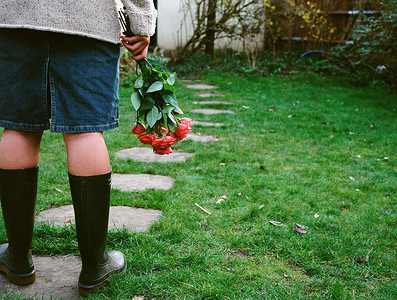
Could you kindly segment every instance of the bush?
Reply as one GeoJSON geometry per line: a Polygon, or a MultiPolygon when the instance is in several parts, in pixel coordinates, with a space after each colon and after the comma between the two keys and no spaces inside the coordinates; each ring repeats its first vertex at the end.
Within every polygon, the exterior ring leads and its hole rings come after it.
{"type": "Polygon", "coordinates": [[[335,64],[342,69],[347,69],[361,85],[377,85],[384,82],[390,86],[395,88],[396,82],[397,65],[396,60],[397,36],[397,13],[395,9],[397,5],[397,0],[387,0],[385,1],[378,1],[377,6],[380,10],[379,13],[371,15],[363,15],[361,19],[357,20],[350,34],[349,42],[340,44],[333,49],[335,56],[335,64]]]}

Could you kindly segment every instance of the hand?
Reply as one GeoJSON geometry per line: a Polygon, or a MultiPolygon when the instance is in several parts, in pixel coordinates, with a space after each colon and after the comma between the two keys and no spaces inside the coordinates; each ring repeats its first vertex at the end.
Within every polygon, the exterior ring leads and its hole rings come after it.
{"type": "Polygon", "coordinates": [[[148,49],[150,42],[150,37],[148,36],[140,36],[136,35],[138,36],[127,37],[125,36],[121,36],[121,41],[122,43],[132,55],[131,58],[137,61],[146,58],[148,53],[148,49]]]}

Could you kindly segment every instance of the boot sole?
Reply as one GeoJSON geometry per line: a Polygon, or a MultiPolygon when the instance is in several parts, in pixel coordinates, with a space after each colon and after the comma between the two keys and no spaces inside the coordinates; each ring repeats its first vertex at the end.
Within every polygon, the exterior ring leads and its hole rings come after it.
{"type": "Polygon", "coordinates": [[[94,286],[89,286],[83,287],[79,282],[79,295],[84,297],[97,291],[101,289],[107,284],[110,282],[111,278],[113,275],[122,274],[126,271],[126,264],[125,267],[123,269],[119,270],[109,273],[107,277],[100,283],[94,286]]]}
{"type": "Polygon", "coordinates": [[[8,281],[9,281],[12,283],[20,286],[27,285],[34,283],[36,278],[36,274],[35,270],[32,274],[20,276],[10,273],[8,270],[0,268],[0,273],[4,274],[8,281]]]}

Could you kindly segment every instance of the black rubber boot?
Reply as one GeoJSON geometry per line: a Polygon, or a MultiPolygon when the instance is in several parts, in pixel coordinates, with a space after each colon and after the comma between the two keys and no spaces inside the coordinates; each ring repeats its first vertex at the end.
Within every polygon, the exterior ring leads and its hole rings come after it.
{"type": "Polygon", "coordinates": [[[75,214],[77,235],[79,248],[82,261],[82,268],[79,279],[79,294],[83,296],[88,293],[91,293],[105,285],[110,279],[111,275],[124,272],[126,268],[126,262],[122,253],[118,251],[113,251],[107,252],[106,247],[110,202],[110,195],[111,173],[92,176],[77,176],[69,174],[69,179],[75,214]]]}
{"type": "Polygon", "coordinates": [[[16,170],[8,170],[0,169],[0,194],[3,216],[9,244],[0,244],[0,272],[4,274],[8,280],[17,285],[25,285],[33,283],[36,277],[35,269],[33,264],[31,251],[37,190],[38,171],[38,167],[33,168],[16,170]]]}

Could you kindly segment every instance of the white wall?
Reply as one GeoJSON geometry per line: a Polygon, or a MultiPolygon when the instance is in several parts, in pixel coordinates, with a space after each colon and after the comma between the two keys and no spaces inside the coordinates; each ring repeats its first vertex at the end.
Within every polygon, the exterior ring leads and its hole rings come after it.
{"type": "MultiPolygon", "coordinates": [[[[157,37],[158,47],[163,49],[170,50],[175,50],[178,46],[182,46],[186,41],[186,31],[191,29],[190,28],[186,29],[186,23],[182,31],[181,26],[184,15],[181,8],[181,0],[158,0],[158,14],[157,33],[157,37]]],[[[188,21],[187,24],[191,24],[188,21]]]]}

